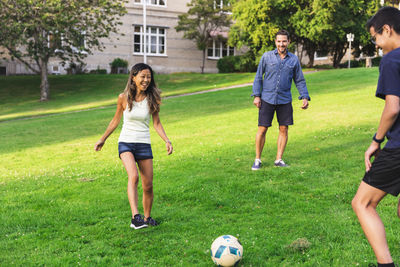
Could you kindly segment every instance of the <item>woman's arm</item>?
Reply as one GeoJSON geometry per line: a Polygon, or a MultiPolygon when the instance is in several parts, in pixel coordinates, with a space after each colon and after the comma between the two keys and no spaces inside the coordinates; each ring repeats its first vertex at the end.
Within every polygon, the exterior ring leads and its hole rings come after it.
{"type": "Polygon", "coordinates": [[[117,109],[113,118],[109,124],[105,132],[98,142],[96,143],[94,147],[96,151],[100,151],[108,138],[118,126],[120,122],[124,109],[124,102],[126,101],[125,98],[124,94],[120,94],[118,98],[117,105],[117,109]]]}
{"type": "Polygon", "coordinates": [[[168,138],[161,123],[158,112],[156,112],[152,115],[153,121],[153,125],[155,129],[158,134],[166,143],[166,147],[168,155],[170,155],[173,151],[173,147],[171,142],[168,138]]]}

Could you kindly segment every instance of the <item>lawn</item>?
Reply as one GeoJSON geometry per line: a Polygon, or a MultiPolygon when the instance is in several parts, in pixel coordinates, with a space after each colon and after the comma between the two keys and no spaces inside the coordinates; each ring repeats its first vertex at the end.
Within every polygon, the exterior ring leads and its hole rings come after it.
{"type": "MultiPolygon", "coordinates": [[[[114,105],[118,96],[124,89],[129,75],[89,75],[59,76],[49,76],[51,102],[39,102],[40,84],[40,76],[0,76],[0,122],[5,120],[65,112],[71,112],[79,110],[114,105]]],[[[163,97],[223,87],[230,85],[237,85],[252,82],[255,73],[219,74],[176,73],[174,74],[155,74],[157,83],[162,92],[163,97]]]]}
{"type": "MultiPolygon", "coordinates": [[[[288,146],[283,159],[292,167],[283,169],[272,167],[276,151],[277,123],[269,130],[263,156],[264,167],[258,172],[250,171],[254,157],[254,141],[257,124],[257,110],[252,104],[251,87],[247,87],[164,100],[160,116],[167,133],[174,145],[175,152],[167,157],[164,144],[155,132],[151,130],[154,157],[155,199],[152,216],[161,222],[160,226],[141,230],[129,229],[130,211],[126,195],[127,176],[117,155],[117,141],[120,128],[111,136],[101,152],[95,152],[92,148],[104,131],[115,110],[114,106],[74,113],[65,113],[52,116],[10,121],[0,123],[0,252],[0,265],[61,266],[71,265],[132,266],[213,266],[209,253],[209,247],[215,238],[223,234],[236,235],[244,246],[244,256],[240,266],[365,266],[376,261],[350,205],[364,172],[363,155],[376,129],[384,102],[374,97],[378,73],[377,68],[367,69],[337,70],[306,74],[311,100],[309,110],[300,110],[300,101],[294,100],[295,125],[290,128],[288,146]],[[291,246],[298,238],[306,238],[311,245],[302,249],[291,246]]],[[[383,200],[378,209],[387,228],[387,237],[394,261],[400,261],[399,220],[396,216],[396,199],[390,196],[383,200]]],[[[100,93],[94,88],[86,93],[88,99],[95,99],[92,94],[100,93]]],[[[294,98],[299,93],[293,89],[294,98]]]]}

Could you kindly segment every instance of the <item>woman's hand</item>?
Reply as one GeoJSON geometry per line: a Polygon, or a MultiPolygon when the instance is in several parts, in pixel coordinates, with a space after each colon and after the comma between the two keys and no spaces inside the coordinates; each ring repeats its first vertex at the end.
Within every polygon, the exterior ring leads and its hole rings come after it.
{"type": "Polygon", "coordinates": [[[166,140],[166,145],[167,153],[168,155],[172,154],[173,150],[173,148],[172,143],[168,140],[167,142],[166,140]]]}
{"type": "Polygon", "coordinates": [[[94,149],[96,150],[94,151],[100,151],[105,143],[104,141],[99,140],[95,145],[94,149]]]}

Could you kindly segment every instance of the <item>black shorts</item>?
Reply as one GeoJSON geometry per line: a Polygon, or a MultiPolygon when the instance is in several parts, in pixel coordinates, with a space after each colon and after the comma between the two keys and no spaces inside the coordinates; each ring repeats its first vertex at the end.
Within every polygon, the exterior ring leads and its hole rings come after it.
{"type": "Polygon", "coordinates": [[[147,159],[153,159],[151,145],[146,143],[131,143],[119,142],[118,144],[119,158],[121,154],[122,153],[126,152],[130,152],[133,154],[135,161],[147,159]]]}
{"type": "Polygon", "coordinates": [[[378,157],[373,161],[370,171],[365,173],[363,180],[366,183],[385,192],[395,196],[398,196],[400,192],[400,148],[391,149],[385,148],[380,151],[378,157]]]}
{"type": "Polygon", "coordinates": [[[292,103],[273,105],[261,100],[261,106],[259,110],[258,126],[270,127],[271,126],[275,111],[276,111],[278,123],[283,126],[293,125],[293,112],[292,103]]]}

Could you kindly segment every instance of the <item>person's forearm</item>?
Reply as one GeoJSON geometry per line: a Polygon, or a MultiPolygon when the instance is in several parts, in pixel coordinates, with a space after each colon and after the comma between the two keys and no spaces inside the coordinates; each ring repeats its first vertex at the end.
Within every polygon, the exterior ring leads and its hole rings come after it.
{"type": "Polygon", "coordinates": [[[390,103],[386,102],[385,107],[382,113],[382,114],[378,128],[376,135],[376,139],[383,139],[388,131],[389,131],[395,122],[398,116],[399,112],[399,104],[397,100],[397,103],[390,103]]]}
{"type": "Polygon", "coordinates": [[[158,123],[154,125],[154,128],[160,137],[166,142],[170,141],[169,140],[161,123],[158,123]]]}
{"type": "Polygon", "coordinates": [[[104,142],[107,140],[107,139],[113,132],[117,127],[118,126],[118,122],[117,124],[113,119],[108,126],[105,132],[101,138],[100,140],[104,142]]]}

